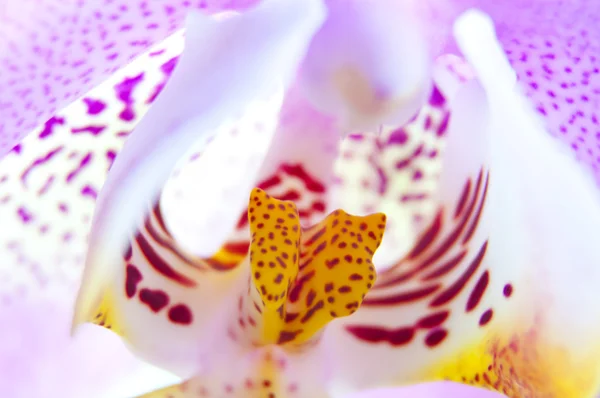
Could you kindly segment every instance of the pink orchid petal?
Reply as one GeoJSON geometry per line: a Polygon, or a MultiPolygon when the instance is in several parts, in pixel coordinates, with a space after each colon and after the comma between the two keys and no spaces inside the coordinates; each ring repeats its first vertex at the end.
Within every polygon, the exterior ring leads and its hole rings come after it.
{"type": "Polygon", "coordinates": [[[2,160],[0,168],[0,259],[0,316],[5,327],[0,340],[0,391],[7,396],[22,398],[38,395],[62,396],[76,398],[83,396],[126,396],[132,387],[122,383],[127,380],[139,383],[141,377],[158,377],[156,373],[131,355],[115,335],[88,326],[74,340],[68,335],[76,291],[80,282],[87,237],[97,193],[102,186],[107,172],[126,137],[164,84],[182,47],[182,37],[178,36],[132,63],[81,99],[55,114],[53,118],[33,132],[2,160]],[[127,104],[120,100],[125,96],[127,104]]]}
{"type": "Polygon", "coordinates": [[[499,40],[519,80],[520,85],[548,127],[548,132],[569,147],[581,162],[591,169],[598,179],[600,175],[600,114],[597,107],[600,102],[600,10],[593,0],[562,1],[558,0],[516,0],[498,1],[478,0],[454,0],[450,1],[430,0],[422,7],[426,9],[424,18],[430,21],[430,33],[434,42],[449,37],[453,19],[469,7],[481,9],[492,18],[496,27],[499,40]]]}
{"type": "Polygon", "coordinates": [[[6,153],[37,125],[102,81],[149,47],[183,27],[184,18],[189,11],[195,9],[210,13],[228,9],[238,9],[254,4],[257,0],[200,0],[172,2],[162,0],[154,1],[134,1],[116,0],[58,2],[50,0],[5,0],[0,7],[0,158],[6,153]]]}

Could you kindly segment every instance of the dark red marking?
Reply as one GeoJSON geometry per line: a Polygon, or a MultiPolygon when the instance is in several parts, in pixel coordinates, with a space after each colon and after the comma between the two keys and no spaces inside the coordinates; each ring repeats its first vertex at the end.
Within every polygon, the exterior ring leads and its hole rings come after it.
{"type": "Polygon", "coordinates": [[[126,261],[130,261],[132,256],[132,248],[131,244],[129,244],[124,254],[124,260],[126,261]]]}
{"type": "Polygon", "coordinates": [[[168,316],[171,322],[178,324],[184,325],[188,325],[192,323],[192,315],[191,311],[187,305],[181,304],[177,304],[169,309],[168,316]]]}
{"type": "Polygon", "coordinates": [[[293,190],[290,190],[288,191],[282,195],[279,195],[278,198],[279,200],[288,201],[296,201],[300,199],[302,197],[301,196],[297,191],[293,190]]]}
{"type": "Polygon", "coordinates": [[[186,287],[193,287],[197,285],[196,282],[181,274],[176,271],[164,260],[156,252],[151,245],[142,235],[138,233],[135,239],[142,253],[152,268],[165,277],[186,287]]]}
{"type": "MultiPolygon", "coordinates": [[[[153,240],[156,243],[162,247],[167,250],[176,257],[187,265],[191,266],[198,270],[205,271],[207,268],[201,262],[190,259],[183,254],[175,244],[168,241],[162,238],[155,229],[152,224],[148,216],[145,221],[144,226],[146,230],[153,240]]],[[[155,208],[155,217],[160,226],[164,225],[161,218],[160,211],[157,215],[155,208]]],[[[170,237],[169,232],[163,229],[162,230],[163,233],[170,237]]],[[[208,260],[205,262],[210,263],[208,260]]]]}
{"type": "Polygon", "coordinates": [[[363,306],[392,306],[417,301],[430,295],[441,287],[439,284],[428,286],[419,289],[392,295],[377,297],[367,297],[363,302],[363,306]]]}
{"type": "Polygon", "coordinates": [[[281,169],[288,175],[296,177],[300,179],[304,182],[305,186],[309,191],[317,193],[323,193],[327,191],[324,185],[315,179],[314,179],[307,173],[302,164],[282,164],[281,169]]]}
{"type": "Polygon", "coordinates": [[[459,279],[447,289],[440,293],[430,304],[431,307],[437,307],[446,304],[457,296],[479,267],[485,255],[488,242],[486,241],[480,249],[477,255],[459,279]]]}
{"type": "Polygon", "coordinates": [[[324,202],[322,201],[317,201],[313,202],[311,207],[313,211],[320,212],[324,212],[326,208],[326,206],[324,202]]]}
{"type": "Polygon", "coordinates": [[[407,257],[410,259],[414,259],[424,252],[436,238],[440,231],[442,226],[442,222],[443,212],[439,211],[430,227],[428,229],[422,236],[408,255],[407,257]]]}
{"type": "Polygon", "coordinates": [[[465,228],[470,216],[473,212],[475,205],[479,196],[479,190],[481,186],[483,174],[483,171],[480,171],[475,190],[475,194],[461,222],[444,241],[433,254],[426,259],[419,265],[418,269],[423,270],[437,262],[449,249],[453,247],[456,242],[465,228]]]}
{"type": "Polygon", "coordinates": [[[493,311],[492,309],[488,309],[482,314],[480,318],[479,323],[480,326],[484,326],[491,321],[491,320],[493,316],[493,311]]]}
{"type": "Polygon", "coordinates": [[[455,210],[454,218],[459,218],[465,206],[470,193],[471,187],[471,183],[472,185],[471,179],[468,179],[464,187],[461,195],[455,210]]]}
{"type": "Polygon", "coordinates": [[[447,337],[448,333],[445,329],[437,329],[432,331],[426,336],[425,340],[425,344],[429,347],[434,347],[438,345],[447,337]]]}
{"type": "Polygon", "coordinates": [[[480,301],[488,285],[489,281],[489,271],[486,270],[480,277],[478,281],[472,291],[468,299],[466,306],[466,312],[470,312],[476,308],[480,301]]]}
{"type": "Polygon", "coordinates": [[[224,250],[230,253],[240,255],[246,255],[248,252],[249,244],[250,246],[249,242],[230,242],[225,244],[222,248],[224,250]]]}
{"type": "Polygon", "coordinates": [[[346,330],[358,339],[371,343],[377,343],[386,342],[393,346],[398,346],[405,345],[411,342],[415,333],[414,327],[403,327],[395,329],[390,329],[372,326],[347,326],[346,330]]]}
{"type": "Polygon", "coordinates": [[[170,237],[171,236],[167,228],[163,218],[161,209],[160,208],[160,201],[157,201],[153,208],[153,210],[154,216],[160,227],[163,231],[166,234],[170,237]]]}
{"type": "Polygon", "coordinates": [[[259,188],[266,191],[267,190],[278,185],[282,182],[281,178],[276,175],[268,179],[264,180],[258,184],[258,188],[259,188]]]}
{"type": "Polygon", "coordinates": [[[151,290],[143,287],[139,294],[140,301],[145,304],[149,306],[153,312],[158,312],[168,305],[169,299],[168,295],[164,291],[160,290],[151,290]]]}
{"type": "Polygon", "coordinates": [[[489,172],[486,176],[486,180],[485,185],[483,189],[483,194],[479,204],[478,208],[472,221],[463,239],[463,244],[467,244],[472,237],[477,227],[486,202],[486,198],[488,189],[489,179],[489,172]]]}
{"type": "Polygon", "coordinates": [[[315,242],[321,238],[322,238],[326,231],[326,227],[322,227],[322,228],[308,239],[304,244],[304,245],[308,247],[315,243],[315,242]]]}
{"type": "Polygon", "coordinates": [[[417,267],[392,278],[388,278],[384,279],[385,276],[387,276],[384,272],[383,276],[373,289],[376,290],[381,289],[400,284],[410,279],[416,275],[420,271],[417,267]]]}
{"type": "Polygon", "coordinates": [[[296,336],[302,332],[302,329],[291,332],[289,331],[281,331],[278,340],[277,344],[282,344],[290,342],[294,340],[295,340],[296,336]]]}
{"type": "Polygon", "coordinates": [[[296,302],[299,298],[304,284],[311,280],[315,274],[315,270],[313,270],[308,273],[302,276],[300,279],[296,281],[294,285],[290,290],[288,297],[288,300],[292,303],[296,302]]]}
{"type": "Polygon", "coordinates": [[[128,298],[134,297],[137,291],[137,286],[143,278],[138,268],[131,264],[128,264],[126,268],[125,290],[128,298]]]}
{"type": "Polygon", "coordinates": [[[440,277],[447,274],[449,272],[454,269],[457,265],[461,263],[468,251],[464,250],[463,251],[449,260],[444,263],[442,263],[439,267],[434,269],[429,273],[421,278],[425,281],[429,281],[440,277]]]}
{"type": "Polygon", "coordinates": [[[503,295],[508,298],[509,297],[511,296],[513,292],[513,288],[511,284],[506,284],[503,289],[503,295]]]}
{"type": "Polygon", "coordinates": [[[449,311],[443,311],[432,314],[420,319],[417,323],[417,328],[422,328],[429,329],[440,326],[449,316],[449,311]]]}
{"type": "Polygon", "coordinates": [[[324,308],[324,301],[320,300],[311,308],[307,311],[305,315],[301,318],[300,323],[305,323],[309,321],[317,311],[323,308],[324,308]]]}

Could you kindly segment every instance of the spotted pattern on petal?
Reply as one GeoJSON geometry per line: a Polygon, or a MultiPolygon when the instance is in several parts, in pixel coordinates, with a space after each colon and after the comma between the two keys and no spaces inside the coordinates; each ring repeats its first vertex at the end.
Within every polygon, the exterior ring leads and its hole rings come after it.
{"type": "Polygon", "coordinates": [[[503,29],[500,36],[511,63],[517,72],[527,95],[532,101],[538,113],[547,121],[551,133],[571,147],[582,162],[592,167],[597,176],[600,176],[600,114],[598,110],[600,103],[600,43],[598,39],[597,18],[584,11],[573,16],[572,10],[556,10],[553,15],[556,22],[551,30],[541,30],[531,34],[524,35],[522,29],[503,29]]]}
{"type": "Polygon", "coordinates": [[[3,226],[0,230],[0,257],[5,259],[0,266],[2,298],[7,302],[18,295],[34,293],[35,289],[44,289],[55,287],[75,289],[79,281],[88,231],[97,194],[113,161],[128,134],[146,111],[172,70],[183,43],[180,37],[153,49],[83,97],[55,115],[14,148],[0,163],[0,217],[3,226]]]}
{"type": "Polygon", "coordinates": [[[81,0],[62,4],[52,1],[21,2],[17,0],[8,0],[0,13],[0,41],[2,70],[0,77],[0,158],[40,123],[99,83],[153,45],[182,28],[186,14],[193,9],[211,13],[226,9],[245,7],[256,2],[252,0],[227,1],[219,0],[200,0],[173,2],[110,0],[91,2],[81,0]]]}
{"type": "Polygon", "coordinates": [[[395,346],[407,345],[417,339],[426,346],[432,348],[443,343],[450,331],[444,324],[451,322],[453,316],[462,316],[452,312],[456,303],[466,299],[467,303],[462,313],[480,313],[479,326],[484,327],[491,321],[493,309],[484,308],[480,305],[487,288],[490,272],[486,267],[485,257],[488,243],[485,236],[478,236],[477,232],[485,206],[490,173],[482,169],[478,175],[470,177],[465,183],[461,196],[457,200],[454,208],[440,208],[436,216],[405,258],[390,268],[380,273],[378,280],[371,293],[363,302],[364,310],[383,308],[399,308],[405,306],[412,306],[420,309],[418,318],[406,320],[393,329],[371,325],[350,325],[347,330],[358,338],[366,342],[379,344],[386,343],[395,346]]]}
{"type": "Polygon", "coordinates": [[[385,238],[381,249],[378,264],[385,266],[391,265],[386,259],[399,257],[408,250],[414,241],[435,214],[435,193],[441,169],[441,160],[449,118],[448,104],[436,86],[432,92],[428,102],[410,122],[401,127],[385,127],[377,134],[359,134],[351,135],[342,143],[341,155],[336,164],[337,181],[336,188],[336,206],[361,214],[376,210],[395,215],[388,222],[385,238]]]}

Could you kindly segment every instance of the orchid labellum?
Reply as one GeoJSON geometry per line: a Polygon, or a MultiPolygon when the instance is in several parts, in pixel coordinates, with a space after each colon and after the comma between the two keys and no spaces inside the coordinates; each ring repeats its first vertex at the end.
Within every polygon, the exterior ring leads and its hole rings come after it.
{"type": "Polygon", "coordinates": [[[492,1],[265,0],[221,6],[216,2],[176,5],[159,2],[134,4],[106,0],[102,9],[82,1],[68,7],[42,0],[40,6],[57,18],[28,30],[33,8],[10,1],[0,13],[4,73],[0,74],[0,152],[0,240],[0,317],[4,322],[0,350],[0,388],[5,396],[110,396],[127,394],[145,398],[190,397],[495,397],[594,397],[600,390],[600,255],[594,244],[600,213],[597,180],[600,159],[597,6],[583,1],[492,1]],[[25,133],[46,118],[42,126],[21,141],[25,133]],[[66,340],[73,306],[72,341],[66,340]]]}

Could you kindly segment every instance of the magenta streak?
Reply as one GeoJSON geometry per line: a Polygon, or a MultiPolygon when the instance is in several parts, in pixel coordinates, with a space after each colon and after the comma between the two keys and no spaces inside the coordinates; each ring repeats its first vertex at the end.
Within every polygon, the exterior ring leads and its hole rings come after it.
{"type": "Polygon", "coordinates": [[[96,126],[91,125],[87,126],[78,128],[72,128],[71,131],[73,134],[84,133],[88,132],[94,136],[96,136],[102,133],[106,127],[107,126],[96,126]]]}
{"type": "Polygon", "coordinates": [[[55,177],[53,175],[49,177],[48,178],[44,185],[38,192],[38,196],[43,196],[49,190],[52,185],[54,181],[55,177]]]}
{"type": "Polygon", "coordinates": [[[84,102],[87,106],[87,113],[90,115],[96,115],[100,113],[106,108],[106,104],[103,101],[90,98],[84,98],[83,100],[84,102]]]}
{"type": "Polygon", "coordinates": [[[130,121],[135,118],[135,114],[131,106],[133,103],[132,94],[137,85],[141,83],[144,77],[144,73],[143,72],[138,75],[134,77],[130,78],[125,78],[121,83],[117,84],[114,88],[116,92],[118,99],[126,106],[123,110],[119,115],[120,118],[125,121],[130,121]]]}
{"type": "Polygon", "coordinates": [[[65,119],[60,117],[57,117],[53,116],[44,123],[44,127],[43,129],[38,136],[40,139],[44,139],[49,136],[53,134],[54,126],[57,125],[64,125],[65,123],[65,119]]]}
{"type": "Polygon", "coordinates": [[[148,104],[152,103],[160,93],[164,87],[168,79],[175,67],[177,63],[179,56],[172,58],[166,62],[162,64],[160,68],[165,76],[164,80],[156,85],[151,95],[146,101],[147,105],[148,104]]]}
{"type": "Polygon", "coordinates": [[[22,150],[22,145],[20,144],[16,144],[11,150],[11,152],[18,154],[21,154],[22,150]]]}
{"type": "Polygon", "coordinates": [[[61,152],[64,148],[62,145],[52,150],[42,157],[37,159],[29,166],[26,169],[20,176],[21,181],[24,187],[27,187],[27,180],[28,176],[33,169],[49,161],[57,154],[61,152]]]}
{"type": "Polygon", "coordinates": [[[108,161],[109,165],[108,166],[108,170],[110,170],[115,159],[117,154],[116,151],[112,150],[108,150],[106,153],[106,157],[108,161]]]}
{"type": "Polygon", "coordinates": [[[19,207],[17,211],[17,214],[23,223],[28,223],[33,220],[33,216],[27,209],[23,207],[19,207]]]}
{"type": "Polygon", "coordinates": [[[91,152],[88,152],[81,160],[79,164],[75,169],[68,173],[66,180],[67,183],[71,183],[74,178],[85,168],[90,164],[93,156],[91,152]]]}
{"type": "Polygon", "coordinates": [[[95,200],[97,197],[97,193],[95,189],[89,185],[85,185],[81,190],[81,195],[89,197],[95,200]]]}

